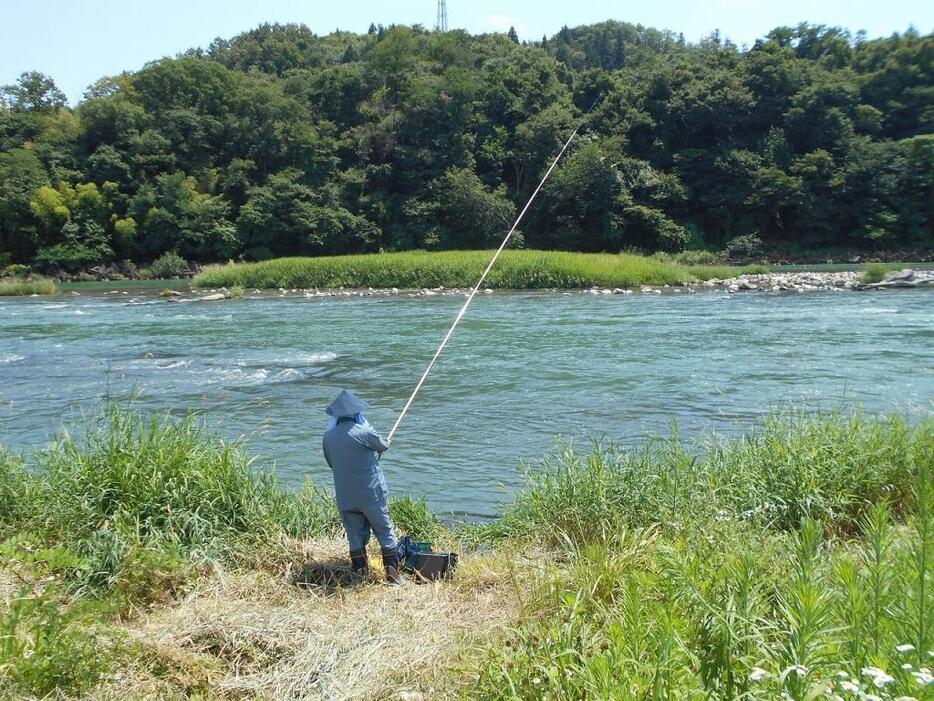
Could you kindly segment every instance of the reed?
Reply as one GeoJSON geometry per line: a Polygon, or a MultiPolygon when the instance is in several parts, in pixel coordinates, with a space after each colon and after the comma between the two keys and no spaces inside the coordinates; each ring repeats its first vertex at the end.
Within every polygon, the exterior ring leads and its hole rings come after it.
{"type": "Polygon", "coordinates": [[[792,411],[770,417],[751,434],[734,440],[715,435],[689,444],[675,438],[655,438],[632,450],[612,445],[596,445],[584,453],[568,448],[529,472],[527,485],[493,522],[471,531],[476,537],[494,542],[501,538],[541,539],[558,546],[567,538],[578,542],[598,540],[618,527],[657,524],[676,529],[691,521],[704,521],[718,515],[782,530],[796,529],[807,519],[820,518],[835,532],[854,533],[872,504],[886,499],[898,511],[910,510],[913,468],[934,440],[934,418],[929,417],[912,426],[903,416],[868,417],[860,412],[807,415],[792,411]]]}
{"type": "MultiPolygon", "coordinates": [[[[308,258],[283,258],[259,262],[208,267],[194,279],[195,285],[204,288],[241,286],[245,288],[405,288],[470,287],[475,284],[492,256],[492,251],[466,251],[420,252],[411,252],[308,258]]],[[[731,277],[743,269],[724,266],[684,266],[669,260],[628,254],[600,254],[523,250],[506,250],[487,278],[486,287],[513,289],[574,289],[594,287],[630,287],[642,285],[682,285],[715,277],[731,277]]]]}
{"type": "Polygon", "coordinates": [[[55,295],[58,291],[57,284],[53,280],[46,278],[25,278],[23,279],[16,279],[0,280],[0,296],[17,296],[44,295],[55,295]]]}

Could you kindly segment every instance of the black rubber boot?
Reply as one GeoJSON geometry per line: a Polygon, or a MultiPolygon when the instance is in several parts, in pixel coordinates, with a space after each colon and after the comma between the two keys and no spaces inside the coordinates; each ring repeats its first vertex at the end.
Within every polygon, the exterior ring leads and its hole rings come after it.
{"type": "Polygon", "coordinates": [[[360,551],[350,551],[351,567],[356,574],[364,578],[368,573],[368,561],[365,549],[360,551]]]}
{"type": "Polygon", "coordinates": [[[384,550],[382,556],[387,582],[392,585],[403,585],[404,581],[399,572],[399,552],[396,548],[395,550],[388,552],[384,550]]]}

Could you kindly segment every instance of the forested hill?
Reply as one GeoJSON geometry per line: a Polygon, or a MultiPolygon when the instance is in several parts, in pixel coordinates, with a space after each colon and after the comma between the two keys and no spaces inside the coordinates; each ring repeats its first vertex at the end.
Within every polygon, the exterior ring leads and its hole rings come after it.
{"type": "Polygon", "coordinates": [[[913,32],[867,41],[841,30],[807,25],[777,29],[745,51],[714,36],[695,46],[672,33],[611,21],[525,42],[510,35],[429,32],[419,27],[374,27],[365,35],[340,32],[319,37],[303,26],[266,26],[175,58],[152,62],[138,72],[99,80],[72,109],[49,77],[32,72],[4,89],[0,107],[0,260],[30,263],[38,269],[76,269],[98,261],[130,259],[145,263],[170,250],[196,261],[421,248],[488,247],[505,230],[583,111],[604,94],[567,160],[555,173],[521,227],[527,247],[584,250],[719,248],[736,236],[755,234],[775,250],[802,251],[819,247],[910,250],[931,249],[934,190],[934,36],[913,32]]]}

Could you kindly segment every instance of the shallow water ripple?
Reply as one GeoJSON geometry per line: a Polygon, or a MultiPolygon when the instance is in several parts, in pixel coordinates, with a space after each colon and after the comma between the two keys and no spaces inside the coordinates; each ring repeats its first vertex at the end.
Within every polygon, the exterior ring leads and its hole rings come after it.
{"type": "MultiPolygon", "coordinates": [[[[653,432],[667,432],[674,419],[685,436],[705,431],[742,432],[765,413],[793,403],[814,410],[862,403],[869,411],[930,411],[934,394],[934,294],[926,290],[870,293],[629,296],[533,293],[495,294],[478,299],[425,387],[384,462],[392,489],[423,495],[439,510],[487,514],[521,481],[520,461],[534,462],[558,442],[603,437],[629,444],[653,432]]],[[[463,299],[456,297],[358,299],[267,297],[193,306],[167,303],[151,296],[89,295],[54,302],[32,299],[0,299],[0,445],[19,451],[43,445],[57,428],[110,399],[138,395],[137,405],[147,409],[199,410],[216,430],[229,438],[246,437],[253,451],[276,463],[279,475],[296,486],[306,475],[326,483],[331,479],[319,449],[325,406],[341,387],[355,389],[373,405],[370,421],[387,431],[463,299]]]]}

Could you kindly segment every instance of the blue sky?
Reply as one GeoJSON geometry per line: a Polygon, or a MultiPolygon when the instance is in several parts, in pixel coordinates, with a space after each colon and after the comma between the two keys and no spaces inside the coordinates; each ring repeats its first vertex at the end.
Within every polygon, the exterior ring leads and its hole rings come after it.
{"type": "MultiPolygon", "coordinates": [[[[355,1],[322,3],[309,0],[59,0],[0,0],[0,84],[12,83],[23,70],[39,70],[52,76],[74,105],[89,84],[103,76],[138,69],[148,61],[175,54],[192,47],[208,45],[216,36],[227,38],[264,22],[303,22],[319,35],[336,29],[365,31],[371,22],[434,25],[436,0],[355,1]]],[[[716,29],[738,44],[749,44],[775,26],[805,21],[867,31],[869,37],[884,36],[913,26],[923,33],[934,31],[934,3],[929,0],[787,0],[763,2],[752,0],[656,0],[652,2],[519,0],[515,2],[448,0],[449,26],[474,32],[505,31],[514,24],[522,39],[539,39],[545,33],[552,35],[563,25],[575,26],[611,18],[681,32],[692,42],[716,29]]]]}

